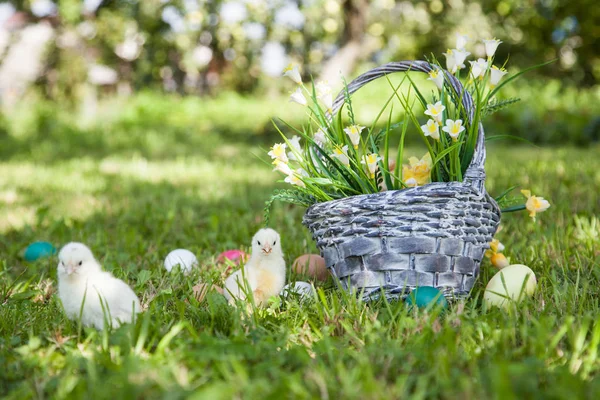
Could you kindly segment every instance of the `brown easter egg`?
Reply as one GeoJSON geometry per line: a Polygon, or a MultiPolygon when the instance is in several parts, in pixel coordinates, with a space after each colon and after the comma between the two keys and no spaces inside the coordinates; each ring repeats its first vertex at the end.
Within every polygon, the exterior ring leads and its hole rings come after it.
{"type": "Polygon", "coordinates": [[[325,261],[320,255],[312,254],[305,254],[300,256],[294,261],[293,266],[293,271],[299,274],[303,274],[309,276],[318,280],[323,281],[327,280],[330,274],[326,267],[325,261]]]}
{"type": "Polygon", "coordinates": [[[192,287],[194,295],[199,302],[203,302],[207,293],[212,290],[217,292],[223,294],[223,289],[215,285],[209,285],[205,283],[201,282],[192,287]]]}

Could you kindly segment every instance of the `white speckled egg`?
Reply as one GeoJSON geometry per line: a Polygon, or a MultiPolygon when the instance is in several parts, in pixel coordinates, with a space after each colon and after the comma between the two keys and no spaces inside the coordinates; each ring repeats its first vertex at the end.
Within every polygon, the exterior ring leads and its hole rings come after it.
{"type": "Polygon", "coordinates": [[[507,308],[511,303],[511,299],[518,302],[527,296],[531,296],[535,291],[537,285],[537,281],[534,272],[527,266],[520,264],[514,264],[504,268],[493,276],[488,283],[484,295],[484,301],[487,305],[507,308]]]}

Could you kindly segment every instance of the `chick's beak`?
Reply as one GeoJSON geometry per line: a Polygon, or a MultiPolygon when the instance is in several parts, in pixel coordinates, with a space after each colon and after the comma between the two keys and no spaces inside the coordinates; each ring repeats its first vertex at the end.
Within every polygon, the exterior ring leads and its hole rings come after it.
{"type": "Polygon", "coordinates": [[[270,254],[272,250],[271,246],[267,245],[265,245],[262,249],[263,253],[268,254],[270,254]]]}
{"type": "Polygon", "coordinates": [[[66,267],[66,272],[69,276],[70,275],[75,271],[75,266],[72,264],[67,264],[66,267]]]}

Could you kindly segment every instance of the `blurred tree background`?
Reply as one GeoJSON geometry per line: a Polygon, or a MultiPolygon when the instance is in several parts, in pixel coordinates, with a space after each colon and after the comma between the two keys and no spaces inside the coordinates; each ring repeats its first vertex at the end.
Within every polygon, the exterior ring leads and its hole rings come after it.
{"type": "Polygon", "coordinates": [[[558,60],[513,85],[511,94],[526,99],[529,110],[517,107],[498,124],[497,132],[514,134],[515,129],[522,130],[527,139],[544,143],[565,142],[587,143],[599,139],[600,69],[600,7],[592,0],[567,1],[551,0],[429,0],[423,1],[361,0],[66,0],[23,0],[0,4],[0,94],[5,114],[22,101],[49,101],[60,106],[93,114],[100,100],[117,96],[130,96],[145,91],[206,98],[230,91],[242,96],[275,96],[290,89],[278,80],[284,67],[291,62],[301,65],[305,76],[337,80],[340,70],[348,79],[378,64],[396,60],[420,59],[432,53],[438,55],[454,45],[456,33],[468,34],[473,40],[471,44],[472,57],[484,55],[483,47],[474,41],[495,37],[504,41],[497,54],[499,62],[508,59],[511,72],[553,59],[558,60]]]}

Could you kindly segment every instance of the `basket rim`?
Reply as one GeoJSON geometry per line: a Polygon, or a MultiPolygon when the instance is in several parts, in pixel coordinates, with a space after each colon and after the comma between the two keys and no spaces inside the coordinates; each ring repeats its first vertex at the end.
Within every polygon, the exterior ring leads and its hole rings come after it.
{"type": "Polygon", "coordinates": [[[475,193],[478,193],[489,198],[487,199],[493,200],[493,203],[497,205],[494,199],[488,194],[486,190],[480,191],[464,182],[456,181],[451,181],[447,182],[431,182],[423,185],[412,187],[408,187],[401,189],[389,190],[372,193],[361,194],[343,197],[344,198],[335,199],[323,202],[318,202],[307,207],[305,215],[309,213],[316,208],[325,206],[349,199],[354,199],[381,196],[388,196],[391,194],[402,192],[407,193],[421,191],[435,186],[446,187],[451,187],[460,186],[475,193]]]}

